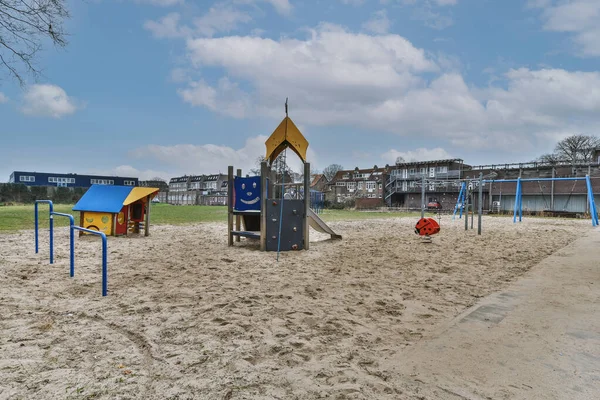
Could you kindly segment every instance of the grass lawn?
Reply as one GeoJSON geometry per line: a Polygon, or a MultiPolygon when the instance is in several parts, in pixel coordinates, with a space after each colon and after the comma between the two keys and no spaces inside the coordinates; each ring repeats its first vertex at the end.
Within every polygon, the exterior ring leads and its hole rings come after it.
{"type": "MultiPolygon", "coordinates": [[[[151,208],[151,224],[180,224],[206,222],[221,222],[226,223],[227,217],[227,208],[223,206],[176,206],[165,204],[153,204],[151,208]]],[[[19,206],[0,206],[0,233],[23,229],[34,229],[34,205],[21,205],[19,206]]],[[[380,218],[391,218],[407,216],[418,217],[419,213],[384,212],[356,211],[352,210],[324,210],[320,217],[326,221],[358,220],[380,218]]],[[[79,213],[72,210],[73,205],[66,205],[58,204],[53,206],[56,212],[71,214],[75,217],[76,225],[79,221],[79,213]]],[[[41,228],[48,227],[48,206],[44,204],[39,204],[39,224],[41,228]]],[[[68,218],[55,217],[55,226],[68,226],[68,218]]]]}

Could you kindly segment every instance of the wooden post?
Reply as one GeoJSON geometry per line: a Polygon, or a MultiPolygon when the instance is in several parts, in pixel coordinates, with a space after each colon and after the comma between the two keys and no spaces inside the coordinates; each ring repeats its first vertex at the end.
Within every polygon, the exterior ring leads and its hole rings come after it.
{"type": "Polygon", "coordinates": [[[146,198],[146,206],[145,225],[145,229],[144,236],[149,236],[149,227],[150,223],[149,222],[150,218],[150,214],[151,202],[150,196],[149,194],[146,198]]]}
{"type": "MultiPolygon", "coordinates": [[[[266,161],[261,162],[261,203],[260,226],[260,251],[266,251],[267,237],[266,233],[267,215],[266,206],[268,201],[267,196],[271,180],[266,179],[270,176],[270,170],[268,166],[266,161]]],[[[274,194],[269,193],[272,197],[274,194]]]]}
{"type": "MultiPolygon", "coordinates": [[[[240,221],[240,215],[236,215],[235,217],[235,221],[236,231],[240,231],[240,226],[241,228],[240,221]]],[[[242,171],[241,169],[237,169],[237,177],[241,177],[242,175],[242,171]]],[[[236,236],[236,242],[240,242],[240,236],[236,236]]]]}
{"type": "Polygon", "coordinates": [[[309,250],[309,233],[308,214],[310,206],[310,163],[305,163],[304,166],[304,214],[303,218],[304,240],[304,250],[309,250]]]}
{"type": "Polygon", "coordinates": [[[233,172],[234,169],[233,166],[228,166],[228,246],[233,246],[233,233],[232,235],[233,227],[233,192],[234,188],[233,187],[234,183],[233,172]]]}

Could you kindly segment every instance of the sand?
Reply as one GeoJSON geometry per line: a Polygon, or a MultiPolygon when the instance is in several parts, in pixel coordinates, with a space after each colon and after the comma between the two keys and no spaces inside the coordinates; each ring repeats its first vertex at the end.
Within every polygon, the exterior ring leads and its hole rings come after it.
{"type": "Polygon", "coordinates": [[[68,229],[55,229],[55,264],[48,265],[47,231],[40,236],[40,254],[34,254],[33,231],[0,235],[0,399],[40,398],[147,399],[423,399],[405,376],[397,376],[382,360],[395,358],[478,300],[516,280],[537,263],[592,228],[589,220],[556,220],[529,218],[516,225],[508,218],[484,217],[484,234],[478,237],[475,230],[464,231],[464,223],[445,216],[441,220],[442,232],[426,245],[413,233],[414,218],[403,218],[331,223],[332,228],[345,237],[341,242],[311,231],[311,250],[283,253],[277,263],[275,253],[259,252],[256,242],[243,240],[233,248],[227,248],[225,224],[203,224],[184,226],[153,226],[150,238],[109,238],[109,296],[101,297],[100,241],[93,237],[76,238],[76,278],[69,278],[68,229]]]}

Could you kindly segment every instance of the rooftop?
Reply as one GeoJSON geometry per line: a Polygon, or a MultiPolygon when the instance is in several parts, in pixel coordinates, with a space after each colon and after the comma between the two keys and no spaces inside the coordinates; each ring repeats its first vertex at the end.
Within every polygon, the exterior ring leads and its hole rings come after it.
{"type": "Polygon", "coordinates": [[[397,167],[404,166],[427,165],[428,164],[438,164],[459,163],[463,163],[463,159],[459,159],[457,158],[455,159],[443,159],[439,160],[419,161],[413,161],[409,162],[397,163],[395,164],[397,167]]]}

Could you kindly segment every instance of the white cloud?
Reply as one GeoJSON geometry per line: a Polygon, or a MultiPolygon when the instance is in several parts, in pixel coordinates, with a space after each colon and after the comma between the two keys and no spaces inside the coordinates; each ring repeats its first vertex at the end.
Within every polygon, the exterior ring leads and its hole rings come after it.
{"type": "Polygon", "coordinates": [[[0,93],[0,104],[8,102],[9,98],[1,92],[0,93]]]}
{"type": "Polygon", "coordinates": [[[149,169],[145,169],[141,170],[134,167],[130,165],[121,165],[105,173],[116,176],[129,177],[136,177],[141,180],[150,180],[154,178],[162,178],[168,182],[172,176],[169,172],[149,169]]]}
{"type": "Polygon", "coordinates": [[[290,14],[292,10],[292,6],[289,0],[262,0],[265,1],[271,4],[276,10],[278,12],[283,15],[288,15],[290,14]]]}
{"type": "Polygon", "coordinates": [[[183,68],[173,68],[175,69],[171,70],[170,77],[171,82],[178,83],[183,83],[189,80],[189,71],[183,68]]]}
{"type": "Polygon", "coordinates": [[[582,56],[600,57],[600,26],[598,22],[600,19],[600,1],[596,0],[572,0],[568,2],[560,2],[556,4],[546,1],[537,0],[529,3],[529,7],[537,7],[543,9],[542,18],[545,22],[543,28],[550,31],[571,33],[573,36],[573,40],[577,45],[582,56]]]}
{"type": "MultiPolygon", "coordinates": [[[[134,158],[149,160],[167,172],[150,170],[146,171],[141,171],[129,166],[122,166],[114,170],[122,174],[127,174],[147,179],[157,176],[163,177],[190,174],[199,174],[226,173],[229,165],[242,169],[244,173],[249,173],[249,170],[257,167],[256,162],[259,157],[265,155],[266,151],[265,142],[269,135],[259,135],[247,139],[241,148],[234,148],[229,146],[214,144],[201,144],[148,145],[132,150],[129,155],[134,158]]],[[[300,173],[303,169],[303,163],[293,152],[288,151],[287,162],[292,170],[300,173]]],[[[318,162],[316,154],[310,146],[307,153],[307,158],[311,165],[316,166],[318,162]]]]}
{"type": "Polygon", "coordinates": [[[384,153],[381,157],[384,162],[391,165],[395,163],[398,157],[402,157],[406,162],[417,161],[427,161],[453,158],[446,150],[440,147],[430,149],[424,148],[418,148],[414,150],[404,151],[400,151],[392,149],[384,153]]]}
{"type": "Polygon", "coordinates": [[[457,4],[459,0],[380,0],[380,4],[391,4],[398,3],[402,5],[409,5],[424,4],[429,5],[433,4],[439,6],[452,6],[457,4]]]}
{"type": "Polygon", "coordinates": [[[365,30],[378,34],[384,34],[388,33],[391,26],[391,22],[387,16],[386,10],[380,10],[372,14],[371,18],[362,25],[365,30]]]}
{"type": "Polygon", "coordinates": [[[187,56],[191,63],[189,68],[201,74],[206,67],[221,72],[221,79],[191,79],[177,91],[185,103],[236,118],[261,117],[281,118],[284,97],[290,97],[291,116],[298,123],[307,125],[360,127],[375,132],[390,132],[403,137],[417,137],[472,148],[533,150],[538,146],[547,142],[547,138],[565,136],[568,132],[595,133],[600,129],[600,73],[574,72],[553,68],[496,70],[494,79],[498,86],[479,88],[467,84],[460,73],[460,61],[443,55],[432,55],[398,35],[372,35],[353,33],[334,25],[324,24],[310,31],[306,39],[282,38],[278,40],[249,36],[187,39],[187,56]]]}
{"type": "Polygon", "coordinates": [[[149,4],[162,7],[170,7],[184,3],[184,0],[133,0],[137,3],[142,3],[149,4]]]}
{"type": "Polygon", "coordinates": [[[203,106],[213,111],[235,118],[245,118],[251,106],[249,97],[246,93],[239,89],[237,84],[230,81],[226,76],[219,80],[217,88],[214,88],[206,84],[204,80],[190,82],[188,88],[177,90],[184,101],[194,106],[203,106]]]}
{"type": "Polygon", "coordinates": [[[131,152],[132,157],[151,159],[172,171],[183,174],[206,174],[220,172],[226,173],[228,165],[233,165],[246,171],[255,167],[255,162],[257,158],[265,153],[265,141],[268,136],[259,136],[248,139],[242,148],[236,149],[226,146],[211,144],[198,145],[188,144],[178,144],[169,146],[151,145],[136,149],[131,152]]]}
{"type": "Polygon", "coordinates": [[[181,26],[179,24],[181,17],[179,13],[174,12],[166,15],[157,21],[148,20],[144,24],[144,28],[152,32],[153,36],[157,38],[168,38],[187,37],[193,32],[189,27],[181,26]]]}
{"type": "Polygon", "coordinates": [[[198,33],[204,36],[212,36],[218,32],[229,32],[236,29],[241,24],[250,22],[252,19],[249,15],[239,10],[229,6],[218,5],[210,8],[206,14],[194,20],[194,24],[198,33]]]}
{"type": "Polygon", "coordinates": [[[231,0],[234,4],[245,5],[253,5],[259,3],[267,3],[274,7],[277,12],[282,15],[286,16],[291,14],[293,7],[289,0],[231,0]]]}
{"type": "Polygon", "coordinates": [[[343,4],[357,6],[364,4],[365,0],[341,0],[342,5],[343,4]]]}
{"type": "Polygon", "coordinates": [[[442,30],[452,26],[454,22],[451,16],[447,15],[441,14],[432,10],[430,6],[424,6],[417,9],[413,12],[412,19],[422,21],[427,27],[438,30],[442,30]]]}
{"type": "Polygon", "coordinates": [[[50,84],[35,84],[30,86],[24,95],[24,103],[20,111],[27,115],[60,118],[66,115],[73,114],[78,108],[76,101],[68,96],[64,89],[58,86],[50,84]]]}
{"type": "Polygon", "coordinates": [[[210,37],[218,33],[225,32],[227,33],[237,29],[240,24],[249,23],[252,19],[249,15],[233,7],[221,4],[210,8],[204,15],[193,19],[193,28],[181,24],[181,15],[176,12],[169,13],[157,21],[149,20],[144,23],[144,28],[152,32],[153,36],[157,38],[166,38],[191,37],[195,35],[210,37]]]}

